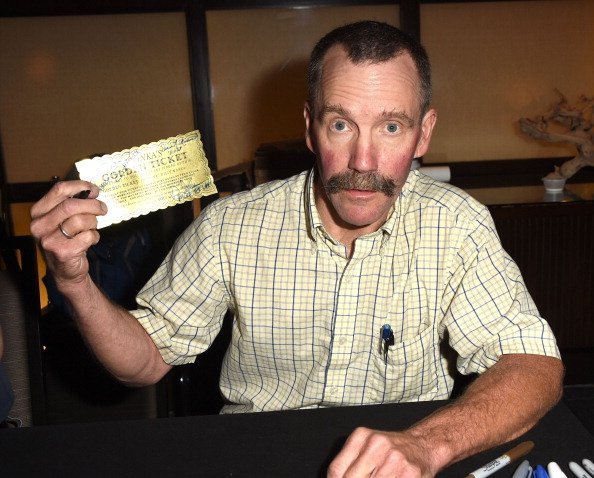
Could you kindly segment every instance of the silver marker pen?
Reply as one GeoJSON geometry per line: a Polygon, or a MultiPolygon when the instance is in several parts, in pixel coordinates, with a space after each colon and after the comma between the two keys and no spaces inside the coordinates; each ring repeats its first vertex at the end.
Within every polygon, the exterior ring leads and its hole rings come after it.
{"type": "Polygon", "coordinates": [[[572,472],[576,477],[581,478],[591,478],[590,475],[577,463],[572,461],[570,462],[569,463],[569,467],[572,472]]]}
{"type": "Polygon", "coordinates": [[[528,460],[525,460],[521,462],[521,463],[516,469],[513,475],[512,474],[512,478],[528,478],[529,475],[531,470],[530,464],[528,460]]]}

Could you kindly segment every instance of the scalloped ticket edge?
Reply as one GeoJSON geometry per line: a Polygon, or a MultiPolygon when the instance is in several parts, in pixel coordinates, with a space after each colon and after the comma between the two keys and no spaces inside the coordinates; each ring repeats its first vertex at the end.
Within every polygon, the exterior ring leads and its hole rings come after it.
{"type": "Polygon", "coordinates": [[[205,155],[199,131],[195,130],[190,132],[136,147],[90,159],[83,159],[75,163],[81,179],[94,183],[101,190],[98,198],[107,205],[108,211],[106,215],[97,217],[97,230],[101,228],[205,196],[218,193],[205,155]]]}

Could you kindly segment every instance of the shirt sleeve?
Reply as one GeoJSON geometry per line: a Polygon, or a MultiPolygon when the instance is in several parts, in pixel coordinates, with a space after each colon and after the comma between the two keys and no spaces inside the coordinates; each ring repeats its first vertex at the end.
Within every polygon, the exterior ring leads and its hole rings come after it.
{"type": "Polygon", "coordinates": [[[153,276],[137,296],[138,310],[131,311],[152,338],[165,361],[172,365],[176,365],[193,362],[197,355],[208,349],[221,329],[224,316],[228,308],[228,294],[222,278],[221,265],[216,231],[221,229],[216,224],[213,208],[207,208],[180,236],[169,254],[153,276]]]}
{"type": "Polygon", "coordinates": [[[479,226],[466,235],[454,259],[444,304],[444,325],[448,332],[450,344],[458,353],[457,368],[462,374],[481,373],[496,363],[501,355],[515,353],[534,354],[559,357],[559,352],[554,335],[546,320],[541,317],[525,285],[517,265],[502,247],[490,214],[485,208],[479,221],[472,221],[479,226]]]}

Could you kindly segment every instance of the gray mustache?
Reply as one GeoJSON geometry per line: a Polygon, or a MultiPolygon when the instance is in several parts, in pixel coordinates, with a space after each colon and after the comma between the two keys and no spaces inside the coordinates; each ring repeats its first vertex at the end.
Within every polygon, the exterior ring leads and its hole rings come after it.
{"type": "Polygon", "coordinates": [[[335,194],[343,190],[354,189],[381,192],[389,197],[394,196],[397,185],[393,180],[373,171],[362,173],[354,171],[345,171],[345,172],[332,176],[324,186],[328,194],[335,194]]]}

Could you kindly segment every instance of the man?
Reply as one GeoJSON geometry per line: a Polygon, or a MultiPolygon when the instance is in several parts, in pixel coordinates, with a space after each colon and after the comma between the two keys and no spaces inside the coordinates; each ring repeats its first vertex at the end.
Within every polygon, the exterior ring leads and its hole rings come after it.
{"type": "Polygon", "coordinates": [[[211,344],[228,309],[234,313],[232,342],[223,365],[220,386],[229,403],[225,412],[239,412],[447,398],[453,385],[443,348],[446,341],[458,353],[457,366],[464,373],[482,373],[461,398],[409,429],[396,432],[356,429],[330,466],[328,476],[430,476],[459,459],[514,438],[529,429],[559,399],[563,369],[553,335],[539,315],[524,286],[518,269],[501,247],[488,211],[461,191],[409,170],[413,158],[426,153],[437,115],[430,107],[431,90],[429,62],[422,46],[398,30],[382,23],[361,22],[336,29],[321,40],[313,51],[309,71],[309,98],[304,110],[307,144],[318,157],[315,170],[215,202],[181,235],[168,258],[138,297],[139,310],[129,313],[110,304],[88,278],[85,250],[97,241],[96,216],[107,211],[97,199],[97,187],[85,182],[59,183],[32,208],[32,232],[40,242],[59,289],[71,303],[82,333],[105,366],[124,383],[140,385],[156,382],[174,365],[192,361],[211,344]],[[81,189],[90,189],[90,201],[68,198],[81,189]],[[382,325],[387,325],[387,345],[381,340],[382,325]]]}

